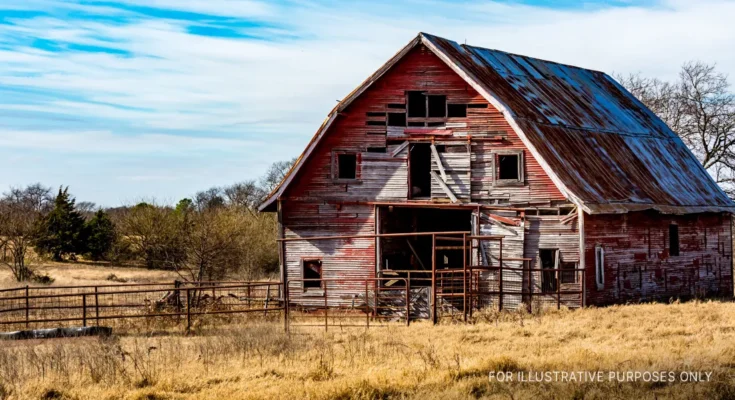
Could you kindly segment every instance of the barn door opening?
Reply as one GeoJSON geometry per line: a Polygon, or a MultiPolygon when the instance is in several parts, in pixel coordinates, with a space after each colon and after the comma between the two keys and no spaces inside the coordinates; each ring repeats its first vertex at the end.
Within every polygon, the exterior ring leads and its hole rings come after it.
{"type": "Polygon", "coordinates": [[[539,249],[539,259],[542,271],[542,293],[552,293],[556,292],[558,283],[557,278],[557,271],[556,271],[559,259],[559,253],[558,249],[539,249]]]}
{"type": "Polygon", "coordinates": [[[431,179],[432,157],[429,143],[411,143],[409,149],[409,164],[410,172],[409,177],[410,183],[409,198],[414,199],[431,198],[431,179]]]}

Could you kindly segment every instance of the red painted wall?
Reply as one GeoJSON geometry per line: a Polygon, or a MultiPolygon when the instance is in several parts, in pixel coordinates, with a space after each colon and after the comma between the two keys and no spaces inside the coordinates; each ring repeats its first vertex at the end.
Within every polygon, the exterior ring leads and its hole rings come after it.
{"type": "Polygon", "coordinates": [[[587,304],[600,305],[642,300],[652,300],[682,297],[719,295],[731,297],[733,292],[732,269],[732,249],[730,215],[708,213],[678,216],[657,214],[652,212],[637,212],[618,215],[585,215],[585,257],[587,277],[587,304]],[[598,244],[604,248],[604,288],[598,289],[595,279],[595,248],[598,244]],[[680,256],[671,256],[669,245],[669,227],[671,223],[679,225],[680,256]]]}

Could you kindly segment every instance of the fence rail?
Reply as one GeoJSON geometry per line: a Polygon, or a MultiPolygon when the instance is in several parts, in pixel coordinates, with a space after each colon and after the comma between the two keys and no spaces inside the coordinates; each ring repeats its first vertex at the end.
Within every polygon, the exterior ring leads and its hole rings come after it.
{"type": "Polygon", "coordinates": [[[147,318],[155,322],[184,323],[187,330],[191,329],[194,317],[206,315],[260,313],[267,314],[284,311],[281,282],[206,282],[190,283],[176,282],[172,284],[133,284],[74,287],[27,287],[4,291],[5,296],[0,297],[0,329],[28,329],[38,327],[46,327],[50,324],[80,323],[84,326],[98,325],[102,322],[119,326],[133,319],[147,318]]]}

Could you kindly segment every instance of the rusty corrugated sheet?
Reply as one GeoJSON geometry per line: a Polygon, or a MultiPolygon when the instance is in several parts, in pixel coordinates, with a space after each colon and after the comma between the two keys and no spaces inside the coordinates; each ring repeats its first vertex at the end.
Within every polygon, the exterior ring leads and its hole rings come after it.
{"type": "Polygon", "coordinates": [[[589,213],[616,213],[648,209],[671,213],[687,213],[709,211],[733,211],[735,205],[715,183],[675,133],[620,85],[604,73],[508,53],[465,45],[430,35],[422,34],[429,43],[506,106],[509,115],[548,167],[547,173],[554,175],[570,195],[589,213]]]}

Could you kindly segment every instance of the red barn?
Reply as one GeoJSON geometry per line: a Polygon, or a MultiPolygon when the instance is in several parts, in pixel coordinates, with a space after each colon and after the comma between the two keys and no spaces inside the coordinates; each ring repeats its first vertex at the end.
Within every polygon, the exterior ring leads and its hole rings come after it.
{"type": "Polygon", "coordinates": [[[452,308],[464,313],[485,306],[512,307],[543,302],[572,307],[689,296],[733,295],[731,213],[735,207],[674,132],[611,77],[601,72],[468,45],[421,33],[333,109],[282,182],[261,206],[261,210],[277,212],[281,228],[280,250],[282,274],[291,303],[346,304],[368,290],[410,285],[411,294],[426,292],[433,310],[452,308]]]}

